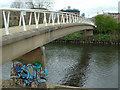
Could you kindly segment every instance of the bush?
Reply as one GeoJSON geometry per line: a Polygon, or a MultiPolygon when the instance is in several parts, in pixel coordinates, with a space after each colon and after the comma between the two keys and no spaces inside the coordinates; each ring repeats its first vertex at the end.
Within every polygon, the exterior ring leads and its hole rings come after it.
{"type": "Polygon", "coordinates": [[[97,15],[95,18],[95,23],[97,27],[94,29],[99,33],[110,33],[116,31],[118,28],[117,20],[116,20],[111,16],[106,15],[108,16],[105,15],[97,15]]]}

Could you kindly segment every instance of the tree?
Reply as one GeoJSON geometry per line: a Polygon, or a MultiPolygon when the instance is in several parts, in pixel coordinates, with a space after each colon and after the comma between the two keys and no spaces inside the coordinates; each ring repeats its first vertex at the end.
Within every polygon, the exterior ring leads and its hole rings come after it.
{"type": "Polygon", "coordinates": [[[54,4],[54,0],[39,0],[33,4],[38,8],[42,8],[51,9],[52,8],[54,4]]]}
{"type": "Polygon", "coordinates": [[[104,30],[103,27],[104,23],[103,25],[104,21],[103,17],[105,16],[102,15],[97,15],[95,18],[95,23],[97,27],[95,30],[97,30],[97,32],[102,32],[104,30]]]}
{"type": "Polygon", "coordinates": [[[118,29],[117,29],[120,34],[120,21],[118,24],[118,29]]]}
{"type": "Polygon", "coordinates": [[[95,18],[95,22],[96,26],[97,26],[95,30],[98,32],[105,33],[112,32],[116,30],[117,30],[118,24],[117,25],[117,20],[115,20],[112,16],[106,15],[97,15],[95,18]]]}
{"type": "Polygon", "coordinates": [[[32,8],[41,8],[52,9],[54,4],[54,0],[28,0],[20,2],[21,1],[17,2],[16,1],[16,0],[11,4],[12,9],[13,8],[21,8],[21,6],[24,6],[24,8],[29,8],[27,9],[32,8]]]}
{"type": "Polygon", "coordinates": [[[32,0],[27,1],[29,2],[27,2],[26,0],[25,5],[27,8],[34,8],[34,4],[32,0]]]}
{"type": "Polygon", "coordinates": [[[19,1],[19,2],[16,0],[13,2],[12,3],[10,6],[12,8],[22,8],[23,6],[23,2],[20,0],[19,1]]]}

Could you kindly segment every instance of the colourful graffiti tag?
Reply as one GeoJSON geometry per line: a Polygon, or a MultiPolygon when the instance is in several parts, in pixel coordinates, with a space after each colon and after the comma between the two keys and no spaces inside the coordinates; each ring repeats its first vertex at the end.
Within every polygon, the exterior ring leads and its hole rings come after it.
{"type": "Polygon", "coordinates": [[[43,66],[40,62],[32,63],[34,64],[29,64],[25,65],[20,62],[16,61],[13,62],[13,67],[11,69],[11,80],[13,81],[14,78],[14,82],[12,83],[16,83],[17,86],[21,86],[34,87],[39,87],[46,88],[47,74],[47,68],[43,68],[43,66]]]}

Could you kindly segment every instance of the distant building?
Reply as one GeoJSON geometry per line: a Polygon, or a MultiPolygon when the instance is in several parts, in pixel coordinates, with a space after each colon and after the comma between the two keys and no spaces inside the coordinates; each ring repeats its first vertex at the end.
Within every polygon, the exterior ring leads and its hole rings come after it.
{"type": "Polygon", "coordinates": [[[118,3],[118,14],[119,12],[118,18],[119,23],[120,21],[120,0],[118,3]]]}
{"type": "Polygon", "coordinates": [[[90,18],[88,19],[91,20],[94,24],[95,22],[95,17],[90,18]]]}
{"type": "Polygon", "coordinates": [[[118,21],[119,21],[120,17],[119,18],[120,14],[120,13],[108,13],[108,15],[112,16],[112,17],[118,21]]]}
{"type": "Polygon", "coordinates": [[[85,17],[85,13],[82,13],[81,16],[84,17],[85,17]]]}
{"type": "Polygon", "coordinates": [[[69,11],[71,8],[71,6],[68,6],[69,11]]]}
{"type": "MultiPolygon", "coordinates": [[[[15,11],[11,11],[10,15],[9,19],[10,17],[9,22],[10,27],[11,26],[15,26],[19,25],[20,13],[20,12],[15,11]]],[[[28,12],[24,14],[25,18],[25,23],[28,24],[29,22],[30,12],[29,14],[28,12]]],[[[40,14],[40,18],[38,19],[40,19],[39,23],[42,23],[43,22],[43,18],[44,16],[41,12],[40,14]]],[[[35,24],[34,12],[33,14],[32,12],[32,22],[30,23],[35,24]]],[[[48,9],[42,8],[32,8],[35,9],[46,10],[48,9]]],[[[4,21],[2,17],[2,28],[4,25],[4,21]]],[[[48,19],[48,15],[49,17],[48,13],[46,17],[47,17],[47,21],[48,19]]],[[[0,12],[1,12],[1,11],[0,10],[0,12]]]]}
{"type": "Polygon", "coordinates": [[[71,9],[71,7],[69,5],[68,8],[65,10],[63,9],[59,10],[63,12],[74,13],[80,15],[80,11],[77,9],[71,9]]]}
{"type": "MultiPolygon", "coordinates": [[[[98,14],[100,15],[111,16],[118,21],[119,21],[120,17],[120,13],[114,13],[106,12],[103,14],[98,14]]],[[[89,19],[91,19],[91,21],[95,22],[95,16],[89,19]]]]}

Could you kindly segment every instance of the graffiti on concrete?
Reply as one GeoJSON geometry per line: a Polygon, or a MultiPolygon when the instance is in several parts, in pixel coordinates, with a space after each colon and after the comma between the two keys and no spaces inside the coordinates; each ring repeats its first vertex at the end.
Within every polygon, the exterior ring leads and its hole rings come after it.
{"type": "Polygon", "coordinates": [[[24,65],[23,63],[17,61],[13,61],[13,65],[11,69],[11,77],[12,83],[14,83],[18,86],[27,87],[25,86],[30,87],[39,87],[46,88],[47,74],[47,68],[43,68],[43,65],[39,62],[38,62],[31,64],[24,65]]]}

